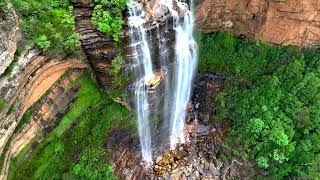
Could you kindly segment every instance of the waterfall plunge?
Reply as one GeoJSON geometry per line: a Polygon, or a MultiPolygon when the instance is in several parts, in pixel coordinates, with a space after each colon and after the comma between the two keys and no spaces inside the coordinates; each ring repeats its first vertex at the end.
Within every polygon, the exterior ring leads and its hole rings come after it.
{"type": "Polygon", "coordinates": [[[148,163],[152,162],[152,157],[151,138],[149,120],[149,111],[148,94],[144,86],[144,81],[148,78],[152,78],[153,74],[151,58],[148,42],[146,39],[146,31],[144,27],[145,22],[144,17],[145,13],[141,4],[132,1],[128,3],[129,11],[129,24],[130,28],[129,32],[131,40],[135,55],[135,63],[139,66],[136,69],[136,76],[139,81],[135,85],[135,108],[137,116],[138,122],[138,128],[141,147],[142,155],[143,159],[148,163]]]}
{"type": "Polygon", "coordinates": [[[178,23],[176,29],[176,47],[175,59],[175,76],[174,99],[173,110],[170,121],[171,123],[170,146],[172,150],[178,142],[183,143],[185,142],[183,130],[186,116],[187,104],[190,98],[192,87],[192,82],[194,74],[197,64],[197,47],[195,41],[193,37],[193,32],[194,24],[193,26],[194,19],[193,21],[192,1],[190,5],[190,10],[186,12],[182,23],[179,22],[179,18],[175,20],[178,23]]]}
{"type": "MultiPolygon", "coordinates": [[[[192,1],[189,9],[185,8],[184,17],[179,17],[179,13],[173,9],[173,0],[159,0],[160,4],[168,8],[174,20],[174,29],[176,33],[175,38],[175,55],[173,73],[167,73],[167,77],[164,78],[164,91],[169,91],[165,93],[163,113],[167,115],[163,116],[169,120],[170,120],[170,146],[172,150],[177,143],[184,143],[184,137],[183,130],[186,116],[187,104],[190,98],[192,86],[192,82],[197,63],[197,51],[196,44],[193,37],[193,22],[192,1]],[[170,104],[168,101],[169,99],[173,101],[170,104]],[[170,79],[172,82],[168,82],[170,79]]],[[[142,153],[143,160],[150,164],[152,161],[152,148],[149,117],[150,118],[149,96],[145,86],[145,82],[154,77],[153,73],[150,49],[150,45],[148,44],[145,26],[145,13],[141,4],[132,1],[128,3],[129,11],[129,25],[130,29],[129,31],[131,42],[135,56],[135,62],[137,66],[136,73],[137,82],[135,84],[135,105],[138,122],[138,128],[142,153]]],[[[163,69],[169,63],[167,54],[162,52],[167,52],[166,48],[168,48],[165,43],[159,41],[157,45],[160,50],[161,64],[163,69]]],[[[177,1],[174,2],[181,8],[187,7],[184,3],[177,1]]],[[[158,40],[161,35],[158,32],[158,40]]]]}

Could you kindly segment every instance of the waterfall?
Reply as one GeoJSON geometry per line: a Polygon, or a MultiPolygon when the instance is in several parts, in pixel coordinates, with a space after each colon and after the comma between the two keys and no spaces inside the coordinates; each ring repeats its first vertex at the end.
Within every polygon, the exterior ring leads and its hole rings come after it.
{"type": "MultiPolygon", "coordinates": [[[[193,37],[194,25],[193,4],[193,0],[190,0],[189,6],[184,2],[173,0],[160,0],[160,3],[168,8],[173,18],[175,23],[174,28],[176,32],[175,51],[175,55],[174,70],[173,77],[171,78],[173,82],[172,86],[173,92],[173,104],[170,113],[170,148],[174,150],[176,143],[185,143],[184,135],[183,131],[186,117],[187,107],[191,94],[193,77],[196,69],[197,63],[197,46],[195,41],[193,37]],[[182,19],[179,15],[179,12],[174,9],[174,3],[184,12],[184,16],[182,19]],[[181,22],[180,20],[184,20],[181,22]]],[[[166,92],[170,89],[166,87],[166,92]]],[[[169,104],[165,102],[165,107],[169,104]]],[[[166,107],[164,112],[167,112],[166,107]]],[[[169,84],[165,82],[165,85],[169,84]]],[[[163,100],[167,102],[167,99],[163,100]]],[[[166,78],[166,80],[170,78],[166,78]]]]}
{"type": "Polygon", "coordinates": [[[149,120],[149,111],[148,94],[144,82],[153,77],[152,63],[148,41],[146,40],[145,19],[144,20],[145,13],[142,5],[136,2],[132,1],[128,3],[129,13],[129,28],[130,26],[129,34],[131,41],[131,46],[133,46],[135,63],[137,64],[136,73],[136,77],[138,80],[135,84],[135,108],[137,116],[138,124],[138,129],[140,141],[143,160],[148,163],[152,163],[152,155],[151,138],[149,120]]]}
{"type": "MultiPolygon", "coordinates": [[[[158,29],[156,39],[157,37],[156,47],[159,52],[155,55],[160,61],[160,67],[155,67],[155,69],[161,69],[162,83],[164,87],[164,99],[161,99],[162,103],[162,107],[153,108],[163,112],[161,122],[163,122],[161,127],[167,130],[160,130],[163,135],[169,138],[171,149],[175,148],[176,143],[185,143],[183,130],[186,117],[187,105],[189,101],[191,93],[193,76],[197,65],[197,48],[193,36],[194,21],[192,7],[192,0],[189,8],[186,3],[174,0],[154,0],[159,4],[167,8],[173,19],[173,27],[175,31],[174,58],[172,62],[169,57],[169,47],[164,36],[168,32],[167,29],[158,29]],[[168,67],[173,64],[171,71],[168,67]]],[[[156,80],[159,73],[153,72],[153,68],[150,49],[155,49],[152,43],[149,45],[146,27],[146,13],[142,5],[132,0],[128,3],[129,13],[129,33],[134,56],[135,70],[136,81],[134,85],[134,91],[135,99],[134,99],[136,115],[138,120],[138,129],[140,141],[143,160],[148,163],[152,163],[152,146],[156,145],[155,138],[152,138],[151,129],[155,127],[160,128],[156,125],[152,127],[151,122],[154,123],[154,119],[150,121],[152,115],[150,102],[152,98],[148,91],[148,83],[156,80]]],[[[156,98],[163,98],[159,96],[156,98]]]]}
{"type": "MultiPolygon", "coordinates": [[[[186,11],[182,22],[180,22],[180,17],[178,17],[176,12],[173,13],[173,17],[176,18],[175,21],[177,23],[175,28],[176,34],[175,54],[174,87],[174,101],[172,113],[170,121],[171,122],[170,145],[171,149],[174,149],[176,144],[185,142],[184,135],[183,131],[186,117],[187,105],[189,101],[191,93],[192,87],[192,82],[194,74],[197,64],[197,48],[196,43],[193,37],[194,24],[193,9],[193,1],[191,0],[189,7],[186,11]]],[[[177,2],[177,5],[181,7],[186,7],[188,6],[181,2],[177,2]]]]}

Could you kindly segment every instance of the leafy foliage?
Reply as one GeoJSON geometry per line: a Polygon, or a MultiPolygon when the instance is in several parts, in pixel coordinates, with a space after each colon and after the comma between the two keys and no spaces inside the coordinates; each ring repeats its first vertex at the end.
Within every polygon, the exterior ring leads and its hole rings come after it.
{"type": "Polygon", "coordinates": [[[70,54],[78,56],[81,56],[80,44],[79,39],[79,34],[75,32],[75,22],[74,17],[72,14],[73,8],[71,5],[69,0],[11,0],[17,10],[21,13],[22,17],[22,27],[27,38],[32,41],[36,43],[39,47],[45,51],[52,49],[59,50],[63,50],[66,54],[70,54]]]}
{"type": "Polygon", "coordinates": [[[6,4],[6,2],[5,1],[1,1],[0,4],[0,9],[2,9],[6,4]]]}
{"type": "Polygon", "coordinates": [[[107,135],[110,131],[112,126],[117,123],[124,127],[128,127],[128,122],[133,118],[129,114],[126,108],[112,101],[112,99],[97,87],[96,83],[85,73],[79,80],[82,84],[77,96],[79,96],[72,106],[70,112],[65,115],[57,129],[50,132],[47,138],[28,154],[24,149],[10,164],[9,179],[93,179],[113,179],[117,178],[112,173],[112,167],[108,160],[110,151],[103,147],[107,135]],[[72,129],[69,128],[72,124],[72,129]]]}
{"type": "Polygon", "coordinates": [[[34,110],[33,108],[29,108],[23,115],[16,128],[14,132],[14,135],[17,131],[18,133],[22,128],[30,119],[31,118],[34,111],[34,110]]]}
{"type": "Polygon", "coordinates": [[[98,30],[101,32],[111,34],[114,40],[114,41],[119,42],[121,33],[122,27],[124,24],[123,16],[123,12],[126,8],[127,0],[94,0],[95,5],[94,10],[92,14],[92,23],[96,25],[98,30]]]}
{"type": "Polygon", "coordinates": [[[125,64],[122,53],[119,53],[112,61],[112,68],[107,71],[108,74],[113,77],[113,82],[114,86],[120,88],[130,80],[131,76],[130,72],[122,72],[123,65],[125,64]]]}
{"type": "Polygon", "coordinates": [[[231,37],[224,33],[211,34],[200,38],[200,71],[222,72],[229,75],[229,80],[226,84],[225,90],[220,94],[217,100],[220,105],[220,119],[232,118],[232,126],[231,137],[236,143],[235,148],[241,147],[242,156],[255,161],[258,166],[267,170],[273,178],[277,179],[290,176],[301,177],[319,177],[319,170],[315,168],[318,164],[315,159],[319,160],[320,144],[320,54],[319,50],[311,49],[303,52],[296,47],[290,46],[286,47],[269,45],[261,41],[253,42],[231,37]]]}
{"type": "Polygon", "coordinates": [[[15,52],[13,61],[11,63],[5,70],[3,74],[4,76],[8,76],[12,74],[12,72],[18,61],[20,56],[21,56],[22,50],[21,48],[17,48],[15,52]]]}
{"type": "Polygon", "coordinates": [[[0,110],[4,108],[5,104],[5,101],[2,99],[0,99],[0,110]]]}
{"type": "Polygon", "coordinates": [[[271,46],[266,43],[261,41],[251,42],[246,40],[235,38],[230,35],[226,33],[217,33],[215,34],[207,35],[197,34],[198,43],[200,52],[199,57],[199,68],[200,72],[219,72],[227,74],[227,75],[239,77],[241,80],[245,80],[262,73],[272,70],[267,68],[273,68],[280,64],[284,62],[298,51],[298,48],[293,46],[284,47],[278,46],[271,46]],[[272,64],[274,66],[269,66],[272,64]]]}
{"type": "Polygon", "coordinates": [[[47,51],[51,46],[51,42],[49,41],[47,36],[46,35],[43,35],[39,36],[36,40],[37,45],[42,49],[45,51],[47,51]]]}

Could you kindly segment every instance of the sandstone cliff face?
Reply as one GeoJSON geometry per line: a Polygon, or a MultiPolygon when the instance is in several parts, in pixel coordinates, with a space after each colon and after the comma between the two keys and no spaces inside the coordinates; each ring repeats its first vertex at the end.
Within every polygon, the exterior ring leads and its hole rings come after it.
{"type": "Polygon", "coordinates": [[[244,36],[253,39],[260,39],[271,43],[285,45],[293,44],[301,46],[312,45],[316,45],[320,44],[320,0],[240,0],[200,0],[196,6],[196,22],[200,31],[207,33],[217,31],[227,31],[237,35],[244,36]]]}
{"type": "Polygon", "coordinates": [[[2,8],[0,10],[0,64],[0,75],[4,72],[6,68],[10,65],[14,58],[14,54],[16,50],[17,44],[19,37],[20,33],[19,28],[19,19],[11,4],[9,3],[2,8]]]}
{"type": "MultiPolygon", "coordinates": [[[[91,15],[94,7],[90,0],[73,0],[74,12],[76,23],[76,29],[80,36],[81,45],[87,56],[88,61],[96,76],[98,82],[101,87],[106,90],[110,90],[114,88],[112,83],[113,77],[108,75],[108,71],[112,66],[112,61],[120,50],[123,54],[126,62],[122,70],[125,72],[131,71],[136,65],[133,61],[135,54],[132,52],[133,48],[130,44],[128,21],[127,23],[128,13],[125,18],[125,25],[121,37],[121,45],[117,47],[111,36],[99,32],[91,22],[91,15]]],[[[146,17],[147,21],[146,28],[151,51],[154,52],[160,51],[160,47],[157,45],[160,41],[168,46],[173,46],[174,44],[173,20],[169,12],[169,10],[156,3],[149,1],[141,1],[142,4],[147,7],[146,17]]],[[[154,55],[152,59],[156,69],[160,67],[160,57],[154,55]]],[[[173,51],[168,54],[173,55],[173,51]]]]}

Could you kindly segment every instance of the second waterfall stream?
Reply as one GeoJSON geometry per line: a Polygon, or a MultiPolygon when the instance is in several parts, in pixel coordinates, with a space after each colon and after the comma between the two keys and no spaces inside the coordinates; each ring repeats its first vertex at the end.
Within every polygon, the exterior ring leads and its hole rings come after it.
{"type": "Polygon", "coordinates": [[[153,149],[156,144],[152,138],[152,133],[154,130],[152,124],[154,120],[151,116],[151,96],[148,82],[157,81],[157,75],[153,57],[159,57],[163,68],[167,69],[168,73],[164,73],[164,70],[162,69],[160,73],[165,82],[163,86],[168,86],[163,88],[165,96],[160,96],[156,98],[163,98],[164,106],[162,119],[158,121],[168,122],[163,124],[170,124],[165,126],[168,130],[162,133],[170,133],[165,135],[168,139],[168,146],[173,150],[177,143],[184,143],[185,141],[183,130],[187,112],[187,105],[191,95],[193,78],[197,65],[197,47],[193,35],[194,26],[193,7],[193,2],[186,3],[174,0],[155,0],[157,5],[162,7],[166,7],[171,18],[174,38],[174,46],[167,46],[161,38],[165,38],[159,30],[157,36],[160,40],[155,43],[148,39],[152,36],[147,27],[148,19],[146,10],[142,3],[132,0],[128,3],[129,15],[128,21],[129,27],[130,45],[132,49],[134,57],[133,59],[135,76],[134,91],[134,100],[136,116],[138,121],[138,129],[142,155],[143,160],[148,164],[152,164],[153,154],[153,149]],[[166,54],[165,59],[162,53],[172,51],[172,57],[166,54]],[[154,51],[155,47],[161,47],[159,51],[154,51]]]}

